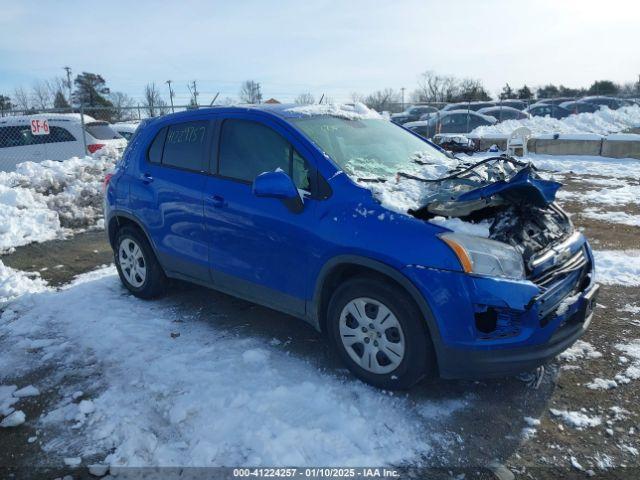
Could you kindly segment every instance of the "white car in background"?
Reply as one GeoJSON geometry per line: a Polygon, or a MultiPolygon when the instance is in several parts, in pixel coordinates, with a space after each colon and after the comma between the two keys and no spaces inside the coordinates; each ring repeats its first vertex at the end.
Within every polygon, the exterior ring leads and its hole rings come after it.
{"type": "Polygon", "coordinates": [[[127,141],[110,126],[108,122],[96,120],[88,115],[84,115],[84,133],[82,125],[80,114],[39,114],[34,115],[14,116],[0,118],[0,171],[14,171],[17,164],[27,161],[40,162],[44,160],[65,160],[72,157],[83,157],[88,154],[92,154],[107,146],[114,148],[120,152],[124,151],[127,141]],[[83,132],[85,138],[83,142],[83,132]]]}
{"type": "Polygon", "coordinates": [[[135,132],[139,125],[139,123],[127,122],[120,122],[118,123],[111,124],[111,128],[115,130],[119,134],[128,141],[129,141],[135,132]]]}

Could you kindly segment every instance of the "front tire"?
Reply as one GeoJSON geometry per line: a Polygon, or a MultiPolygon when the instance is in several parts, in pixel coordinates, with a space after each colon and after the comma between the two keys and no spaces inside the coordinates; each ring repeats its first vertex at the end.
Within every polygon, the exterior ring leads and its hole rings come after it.
{"type": "Polygon", "coordinates": [[[126,226],[118,231],[114,256],[115,262],[120,279],[126,288],[138,298],[149,299],[157,297],[164,293],[167,279],[146,238],[138,229],[126,226]]]}
{"type": "Polygon", "coordinates": [[[407,389],[435,369],[435,357],[430,337],[420,310],[405,291],[380,279],[365,277],[358,277],[346,282],[336,289],[329,303],[327,311],[327,328],[332,346],[351,372],[364,381],[382,389],[407,389]]]}

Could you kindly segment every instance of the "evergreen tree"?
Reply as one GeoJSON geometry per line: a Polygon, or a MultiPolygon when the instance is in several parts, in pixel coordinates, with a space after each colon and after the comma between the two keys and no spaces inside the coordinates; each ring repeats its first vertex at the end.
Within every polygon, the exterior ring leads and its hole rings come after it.
{"type": "Polygon", "coordinates": [[[107,120],[111,119],[113,112],[109,109],[92,109],[89,107],[113,107],[112,103],[105,97],[110,91],[104,79],[101,75],[87,72],[78,75],[74,81],[75,89],[72,95],[72,100],[74,104],[84,106],[86,113],[98,119],[107,120]]]}
{"type": "Polygon", "coordinates": [[[0,94],[0,111],[12,110],[13,106],[10,97],[0,94]]]}
{"type": "Polygon", "coordinates": [[[532,98],[533,97],[533,93],[532,92],[526,84],[522,88],[517,91],[518,99],[527,100],[532,98]]]}
{"type": "Polygon", "coordinates": [[[55,95],[54,100],[54,108],[58,109],[62,109],[69,108],[70,106],[66,98],[61,90],[58,90],[55,95]]]}
{"type": "Polygon", "coordinates": [[[514,97],[514,92],[513,90],[507,82],[500,93],[500,99],[504,100],[506,99],[510,99],[514,97]]]}
{"type": "Polygon", "coordinates": [[[614,95],[618,94],[620,89],[619,86],[612,81],[608,80],[601,80],[599,81],[595,81],[591,86],[588,91],[589,94],[594,95],[614,95]]]}

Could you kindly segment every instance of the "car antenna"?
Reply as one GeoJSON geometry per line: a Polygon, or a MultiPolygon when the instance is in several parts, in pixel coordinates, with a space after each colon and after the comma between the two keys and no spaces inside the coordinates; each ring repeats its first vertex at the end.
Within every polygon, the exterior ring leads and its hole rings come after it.
{"type": "Polygon", "coordinates": [[[213,99],[210,103],[210,106],[214,106],[213,105],[218,97],[220,93],[221,92],[217,92],[213,99]]]}

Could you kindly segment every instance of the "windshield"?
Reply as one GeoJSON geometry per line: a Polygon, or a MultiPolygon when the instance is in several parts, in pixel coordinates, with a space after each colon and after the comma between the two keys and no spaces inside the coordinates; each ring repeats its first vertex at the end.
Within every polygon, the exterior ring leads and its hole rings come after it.
{"type": "Polygon", "coordinates": [[[355,180],[362,179],[389,178],[398,172],[413,173],[423,164],[441,165],[450,163],[450,159],[443,153],[404,129],[388,121],[376,119],[362,119],[352,120],[328,116],[312,116],[290,120],[302,131],[344,171],[355,180]]]}

